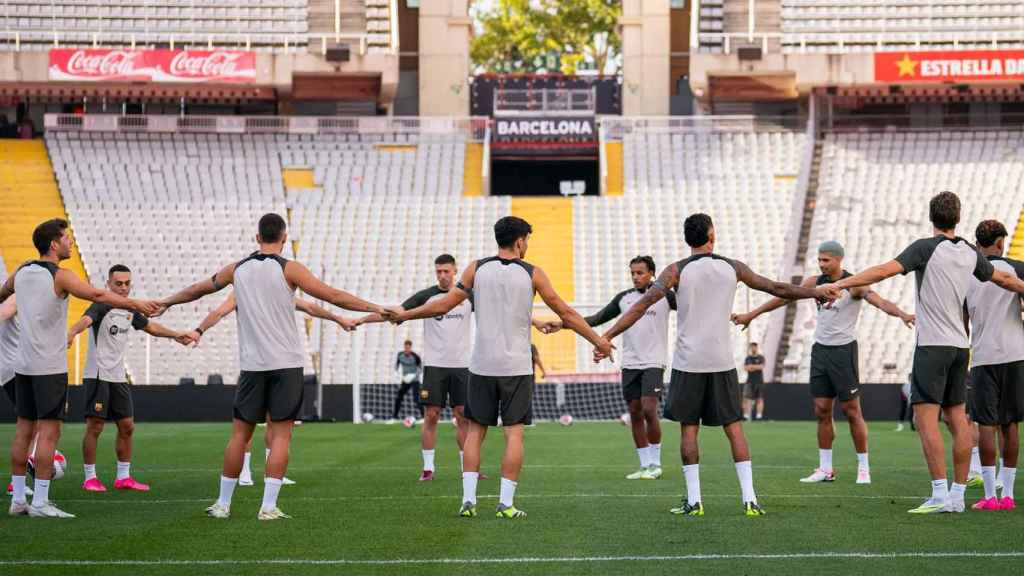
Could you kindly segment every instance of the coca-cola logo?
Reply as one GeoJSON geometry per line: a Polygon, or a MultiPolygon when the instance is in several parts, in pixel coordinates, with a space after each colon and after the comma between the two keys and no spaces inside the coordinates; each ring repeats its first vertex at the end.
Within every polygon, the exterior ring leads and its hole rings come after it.
{"type": "Polygon", "coordinates": [[[101,76],[120,76],[131,75],[135,70],[135,62],[140,53],[117,50],[95,54],[91,54],[85,50],[77,50],[68,58],[67,69],[69,73],[80,75],[101,76]]]}
{"type": "Polygon", "coordinates": [[[239,73],[236,63],[242,55],[238,53],[216,52],[211,52],[204,55],[191,52],[180,52],[171,59],[169,73],[175,76],[200,77],[215,77],[232,76],[239,73]]]}

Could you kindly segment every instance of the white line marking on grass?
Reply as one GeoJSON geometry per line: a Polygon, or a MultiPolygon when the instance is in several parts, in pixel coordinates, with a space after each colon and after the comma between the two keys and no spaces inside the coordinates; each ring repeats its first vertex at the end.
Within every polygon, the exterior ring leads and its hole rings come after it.
{"type": "MultiPolygon", "coordinates": [[[[442,495],[360,495],[329,497],[314,497],[310,496],[288,497],[287,501],[331,502],[352,501],[412,501],[438,499],[447,500],[457,500],[462,498],[457,494],[442,495]]],[[[861,500],[924,500],[924,496],[901,495],[813,494],[762,494],[758,497],[762,500],[783,499],[842,499],[861,500]]],[[[517,494],[517,498],[528,499],[605,499],[610,498],[663,499],[667,500],[678,499],[679,495],[654,493],[646,494],[576,493],[572,494],[517,494]]],[[[131,504],[150,505],[207,502],[213,501],[216,497],[212,496],[208,498],[174,499],[107,499],[103,498],[81,499],[60,499],[60,502],[108,505],[118,505],[131,504]]],[[[703,494],[704,498],[726,499],[739,497],[738,493],[731,494],[703,494]]],[[[480,498],[498,498],[498,494],[479,495],[480,498]]]]}
{"type": "Polygon", "coordinates": [[[0,560],[0,566],[228,566],[255,565],[301,565],[324,566],[357,565],[471,565],[529,563],[536,564],[638,562],[656,562],[698,560],[794,560],[817,559],[881,559],[885,560],[908,559],[1004,558],[1024,558],[1024,551],[983,552],[979,551],[947,552],[867,552],[840,552],[749,554],[719,554],[604,556],[595,556],[475,558],[446,558],[350,559],[317,559],[295,558],[263,559],[185,560],[164,559],[144,560],[0,560]]]}
{"type": "MultiPolygon", "coordinates": [[[[289,466],[289,472],[316,472],[333,471],[356,472],[402,471],[417,470],[414,466],[356,465],[340,466],[289,466]]],[[[551,469],[556,470],[560,469],[571,470],[577,469],[590,470],[615,470],[624,471],[630,469],[630,466],[575,464],[527,465],[522,468],[542,470],[551,469]]],[[[221,467],[198,468],[170,468],[138,466],[134,466],[139,472],[162,473],[217,473],[222,471],[221,467]]],[[[784,465],[756,464],[755,469],[780,470],[804,470],[813,469],[814,464],[802,465],[784,465]]],[[[915,466],[886,466],[872,465],[873,470],[919,471],[926,469],[925,463],[915,466]]],[[[734,464],[702,464],[702,469],[713,468],[734,469],[734,464]]]]}

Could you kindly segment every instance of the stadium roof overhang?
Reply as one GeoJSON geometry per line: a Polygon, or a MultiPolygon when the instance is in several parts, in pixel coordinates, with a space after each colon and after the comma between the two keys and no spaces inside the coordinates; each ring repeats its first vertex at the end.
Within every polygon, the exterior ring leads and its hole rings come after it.
{"type": "Polygon", "coordinates": [[[277,100],[277,92],[273,86],[190,84],[176,84],[73,82],[0,82],[0,99],[16,99],[29,98],[36,100],[63,102],[85,98],[98,100],[104,98],[117,100],[178,101],[183,98],[190,101],[221,102],[272,101],[277,100]]]}

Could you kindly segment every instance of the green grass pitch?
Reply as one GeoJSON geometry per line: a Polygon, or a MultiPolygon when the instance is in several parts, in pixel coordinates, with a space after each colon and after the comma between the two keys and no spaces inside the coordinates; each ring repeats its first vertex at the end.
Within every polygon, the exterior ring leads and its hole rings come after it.
{"type": "MultiPolygon", "coordinates": [[[[873,423],[871,440],[872,486],[855,486],[856,461],[845,424],[837,424],[837,483],[805,486],[797,481],[817,464],[813,423],[757,422],[746,427],[752,450],[756,489],[769,515],[758,519],[741,515],[738,482],[720,429],[702,430],[702,480],[706,517],[680,518],[667,513],[684,492],[678,454],[678,426],[664,422],[663,479],[656,481],[625,481],[624,475],[634,470],[637,461],[627,430],[617,423],[542,424],[527,430],[525,465],[516,504],[530,514],[524,521],[495,519],[502,437],[493,429],[485,447],[484,470],[492,479],[480,483],[479,518],[457,518],[462,490],[451,425],[441,426],[436,481],[419,485],[419,431],[384,425],[308,424],[296,429],[289,474],[299,485],[283,488],[279,505],[294,519],[261,524],[256,518],[263,487],[237,488],[230,521],[207,519],[202,510],[215,499],[222,451],[230,428],[228,424],[139,424],[136,434],[134,475],[154,488],[147,494],[113,492],[113,428],[101,438],[99,473],[111,492],[97,495],[81,491],[81,424],[67,426],[60,446],[70,460],[69,474],[51,489],[51,499],[79,518],[65,521],[0,517],[0,574],[239,574],[274,571],[290,574],[544,574],[867,574],[1020,574],[1024,569],[1024,510],[918,517],[905,513],[928,495],[929,485],[917,438],[911,431],[895,433],[891,422],[873,423]],[[26,560],[50,562],[27,566],[26,560]]],[[[257,430],[255,477],[262,472],[262,441],[257,430]]],[[[14,427],[0,425],[0,443],[8,447],[14,427]]],[[[968,506],[978,500],[979,490],[970,490],[968,506]]]]}

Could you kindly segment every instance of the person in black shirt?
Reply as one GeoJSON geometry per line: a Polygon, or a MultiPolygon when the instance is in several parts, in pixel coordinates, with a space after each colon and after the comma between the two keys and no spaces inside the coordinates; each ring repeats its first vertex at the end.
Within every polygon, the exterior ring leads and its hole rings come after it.
{"type": "Polygon", "coordinates": [[[747,373],[744,403],[744,416],[746,420],[757,419],[762,419],[764,412],[764,383],[763,374],[765,359],[760,353],[757,342],[750,342],[748,354],[744,362],[744,369],[747,373]],[[756,412],[752,412],[752,407],[756,407],[756,412]]]}
{"type": "Polygon", "coordinates": [[[423,415],[423,409],[420,397],[420,383],[423,366],[420,356],[412,350],[412,344],[411,340],[405,340],[403,351],[398,353],[395,363],[395,369],[400,375],[401,385],[396,396],[391,419],[397,419],[405,396],[411,389],[413,393],[413,398],[421,419],[423,415]]]}

